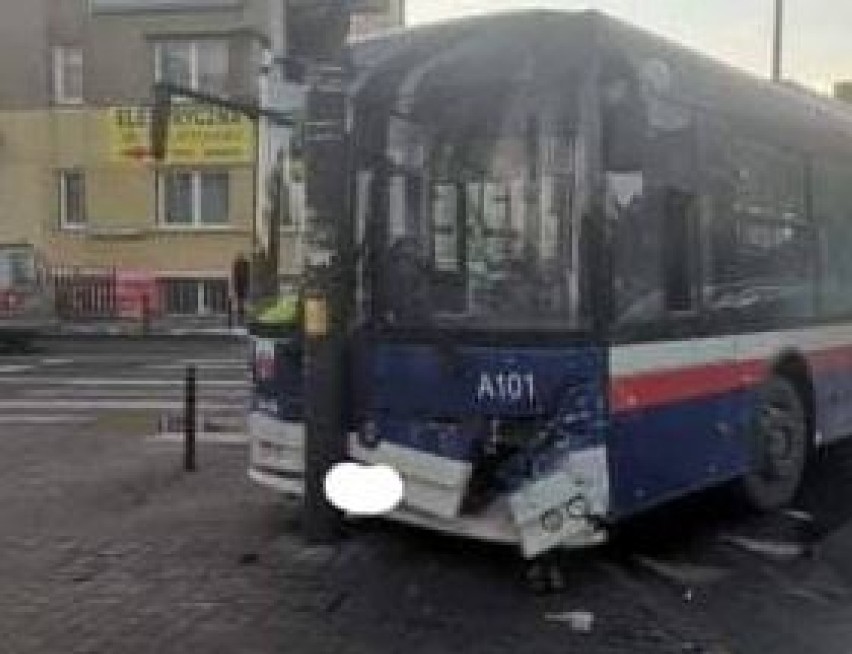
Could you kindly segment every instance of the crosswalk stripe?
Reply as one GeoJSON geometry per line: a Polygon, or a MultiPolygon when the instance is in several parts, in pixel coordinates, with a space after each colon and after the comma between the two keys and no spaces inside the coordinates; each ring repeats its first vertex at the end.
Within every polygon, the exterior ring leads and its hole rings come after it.
{"type": "MultiPolygon", "coordinates": [[[[244,433],[222,433],[200,432],[195,436],[199,442],[203,442],[226,445],[230,444],[237,445],[242,445],[248,443],[248,435],[244,433]]],[[[183,443],[185,439],[184,434],[175,432],[167,432],[153,435],[150,440],[171,443],[183,443]]]]}
{"type": "MultiPolygon", "coordinates": [[[[61,389],[29,388],[21,390],[18,394],[23,398],[31,398],[86,399],[92,398],[115,399],[172,399],[182,396],[181,392],[170,387],[156,388],[120,388],[98,387],[74,387],[61,389]]],[[[199,396],[201,400],[221,402],[243,398],[248,399],[249,395],[248,389],[244,389],[244,392],[236,392],[221,388],[209,389],[206,393],[202,387],[199,396]]]]}
{"type": "Polygon", "coordinates": [[[39,425],[67,424],[91,422],[95,420],[95,416],[80,415],[46,415],[42,414],[36,415],[23,414],[19,415],[6,415],[0,416],[0,425],[34,424],[39,425]]]}
{"type": "Polygon", "coordinates": [[[115,355],[44,356],[39,358],[23,355],[5,355],[1,358],[4,364],[21,365],[31,365],[49,367],[77,365],[121,365],[144,366],[153,363],[158,363],[178,365],[185,367],[189,365],[204,366],[211,365],[238,368],[247,366],[250,362],[249,357],[233,358],[179,358],[163,354],[156,354],[151,356],[131,354],[123,356],[115,355]]]}
{"type": "MultiPolygon", "coordinates": [[[[239,371],[248,372],[248,365],[244,363],[240,365],[213,363],[201,363],[197,364],[193,364],[197,370],[222,371],[239,371]]],[[[187,365],[178,363],[168,363],[166,364],[147,364],[142,367],[146,370],[167,371],[182,371],[186,369],[187,365]]]]}
{"type": "Polygon", "coordinates": [[[0,374],[5,374],[25,372],[33,370],[37,367],[33,365],[15,364],[9,364],[7,365],[0,365],[0,374]]]}
{"type": "MultiPolygon", "coordinates": [[[[114,386],[164,387],[181,386],[185,383],[183,379],[152,379],[148,378],[136,379],[123,377],[119,378],[78,378],[46,377],[27,376],[23,377],[0,377],[0,384],[10,384],[19,385],[24,382],[35,385],[58,386],[76,386],[85,387],[102,386],[107,387],[114,386]]],[[[223,380],[202,380],[198,381],[198,387],[223,387],[232,388],[245,387],[247,382],[239,379],[223,380]]]]}
{"type": "MultiPolygon", "coordinates": [[[[200,417],[206,415],[214,421],[228,417],[243,418],[247,412],[250,384],[247,373],[247,361],[243,358],[161,358],[93,356],[59,356],[36,357],[5,358],[0,365],[0,397],[6,396],[0,402],[0,425],[55,425],[93,422],[100,412],[154,411],[164,415],[181,413],[184,409],[183,387],[185,383],[183,374],[170,375],[168,371],[178,373],[191,364],[199,369],[197,408],[200,417]],[[75,367],[98,362],[110,365],[108,370],[75,376],[75,367]]],[[[242,422],[234,424],[237,430],[241,429],[242,422]]]]}
{"type": "MultiPolygon", "coordinates": [[[[150,400],[69,400],[59,399],[47,401],[29,400],[0,400],[0,411],[7,410],[63,410],[70,411],[79,410],[83,411],[92,410],[110,411],[115,410],[148,410],[171,411],[182,410],[184,406],[183,401],[150,400]]],[[[197,407],[198,412],[206,412],[245,411],[245,405],[238,403],[200,403],[197,407]]]]}
{"type": "Polygon", "coordinates": [[[61,366],[69,365],[75,363],[75,359],[63,358],[50,358],[46,359],[39,360],[39,365],[48,367],[61,366]]]}

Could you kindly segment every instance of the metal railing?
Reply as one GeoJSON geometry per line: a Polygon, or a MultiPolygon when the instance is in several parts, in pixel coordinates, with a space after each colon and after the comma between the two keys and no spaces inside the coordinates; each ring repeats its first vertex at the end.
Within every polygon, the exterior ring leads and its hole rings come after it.
{"type": "Polygon", "coordinates": [[[113,319],[119,316],[117,273],[115,269],[96,270],[60,269],[52,270],[51,279],[54,292],[56,313],[60,320],[98,320],[113,319]]]}

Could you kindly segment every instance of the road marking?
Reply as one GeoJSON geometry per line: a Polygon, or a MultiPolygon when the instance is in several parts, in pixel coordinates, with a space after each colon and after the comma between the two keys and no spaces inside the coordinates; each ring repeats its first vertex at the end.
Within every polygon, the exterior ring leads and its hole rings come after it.
{"type": "MultiPolygon", "coordinates": [[[[79,387],[65,389],[27,388],[20,391],[19,395],[24,398],[34,398],[38,397],[55,398],[60,394],[64,395],[68,399],[100,398],[105,399],[153,399],[157,397],[164,399],[173,399],[179,394],[172,388],[137,388],[79,387]]],[[[241,397],[248,401],[249,397],[248,387],[245,392],[237,393],[221,389],[210,389],[207,393],[201,387],[200,400],[209,402],[233,400],[237,397],[241,397]]]]}
{"type": "Polygon", "coordinates": [[[53,356],[15,355],[3,356],[3,362],[13,364],[39,364],[49,366],[59,366],[75,364],[106,365],[125,365],[142,366],[154,363],[191,365],[204,365],[208,364],[242,366],[248,365],[250,358],[203,358],[185,359],[161,353],[152,354],[147,356],[143,354],[128,354],[124,355],[117,353],[112,355],[81,355],[53,356]]]}
{"type": "MultiPolygon", "coordinates": [[[[248,435],[244,433],[222,433],[200,432],[196,434],[196,439],[200,442],[228,445],[246,445],[249,441],[248,435]]],[[[183,443],[185,438],[184,433],[170,432],[152,435],[149,439],[154,441],[172,443],[183,443]]]]}
{"type": "Polygon", "coordinates": [[[0,374],[6,374],[24,372],[32,370],[37,367],[34,365],[24,365],[12,364],[10,365],[0,365],[0,374]]]}
{"type": "MultiPolygon", "coordinates": [[[[29,376],[25,377],[0,377],[0,384],[12,384],[19,385],[24,381],[29,385],[64,386],[74,387],[113,386],[165,387],[174,386],[183,386],[185,382],[182,378],[164,379],[134,379],[125,377],[119,378],[73,378],[29,376]]],[[[246,387],[246,380],[199,380],[198,387],[242,388],[246,387]]]]}
{"type": "Polygon", "coordinates": [[[93,416],[79,415],[45,415],[8,415],[0,416],[0,425],[29,424],[44,425],[82,423],[92,422],[95,418],[93,416]]]}
{"type": "Polygon", "coordinates": [[[187,364],[179,363],[157,364],[147,364],[142,367],[147,370],[170,371],[185,370],[188,365],[192,365],[199,370],[207,370],[248,371],[249,367],[245,360],[237,364],[231,363],[199,363],[187,364]]]}
{"type": "MultiPolygon", "coordinates": [[[[183,401],[126,400],[122,401],[100,400],[68,400],[63,399],[50,401],[28,400],[0,400],[0,410],[57,410],[78,411],[97,410],[101,411],[124,410],[146,410],[171,411],[182,410],[184,406],[183,401]]],[[[197,405],[198,412],[244,412],[246,408],[245,404],[235,403],[223,404],[201,403],[197,405]]]]}
{"type": "Polygon", "coordinates": [[[69,365],[75,363],[75,359],[65,358],[50,358],[46,359],[39,360],[39,365],[46,366],[62,366],[69,365]]]}

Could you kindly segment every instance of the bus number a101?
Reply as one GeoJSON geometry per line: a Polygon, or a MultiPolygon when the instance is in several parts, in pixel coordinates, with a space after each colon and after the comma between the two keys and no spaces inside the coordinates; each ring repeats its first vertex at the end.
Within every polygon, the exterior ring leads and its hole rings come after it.
{"type": "Polygon", "coordinates": [[[535,387],[535,376],[531,373],[506,372],[494,373],[482,372],[480,378],[477,393],[477,401],[499,402],[506,403],[518,403],[526,401],[530,404],[534,403],[536,394],[535,387]]]}

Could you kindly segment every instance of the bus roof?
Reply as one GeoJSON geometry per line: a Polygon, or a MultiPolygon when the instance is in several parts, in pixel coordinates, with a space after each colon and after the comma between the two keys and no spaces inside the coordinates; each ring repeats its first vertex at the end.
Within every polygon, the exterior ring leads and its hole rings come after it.
{"type": "Polygon", "coordinates": [[[769,138],[773,142],[808,153],[829,153],[852,158],[852,110],[843,103],[787,83],[773,83],[596,11],[568,12],[539,10],[488,15],[416,28],[371,39],[352,46],[357,75],[353,90],[360,101],[380,104],[393,103],[404,93],[403,84],[427,96],[430,90],[457,83],[456,89],[470,86],[475,94],[479,76],[510,81],[520,67],[504,65],[512,58],[520,60],[528,53],[536,53],[536,73],[544,84],[559,82],[568,68],[588,67],[593,51],[599,59],[622,58],[656,93],[724,119],[732,127],[769,138]]]}

